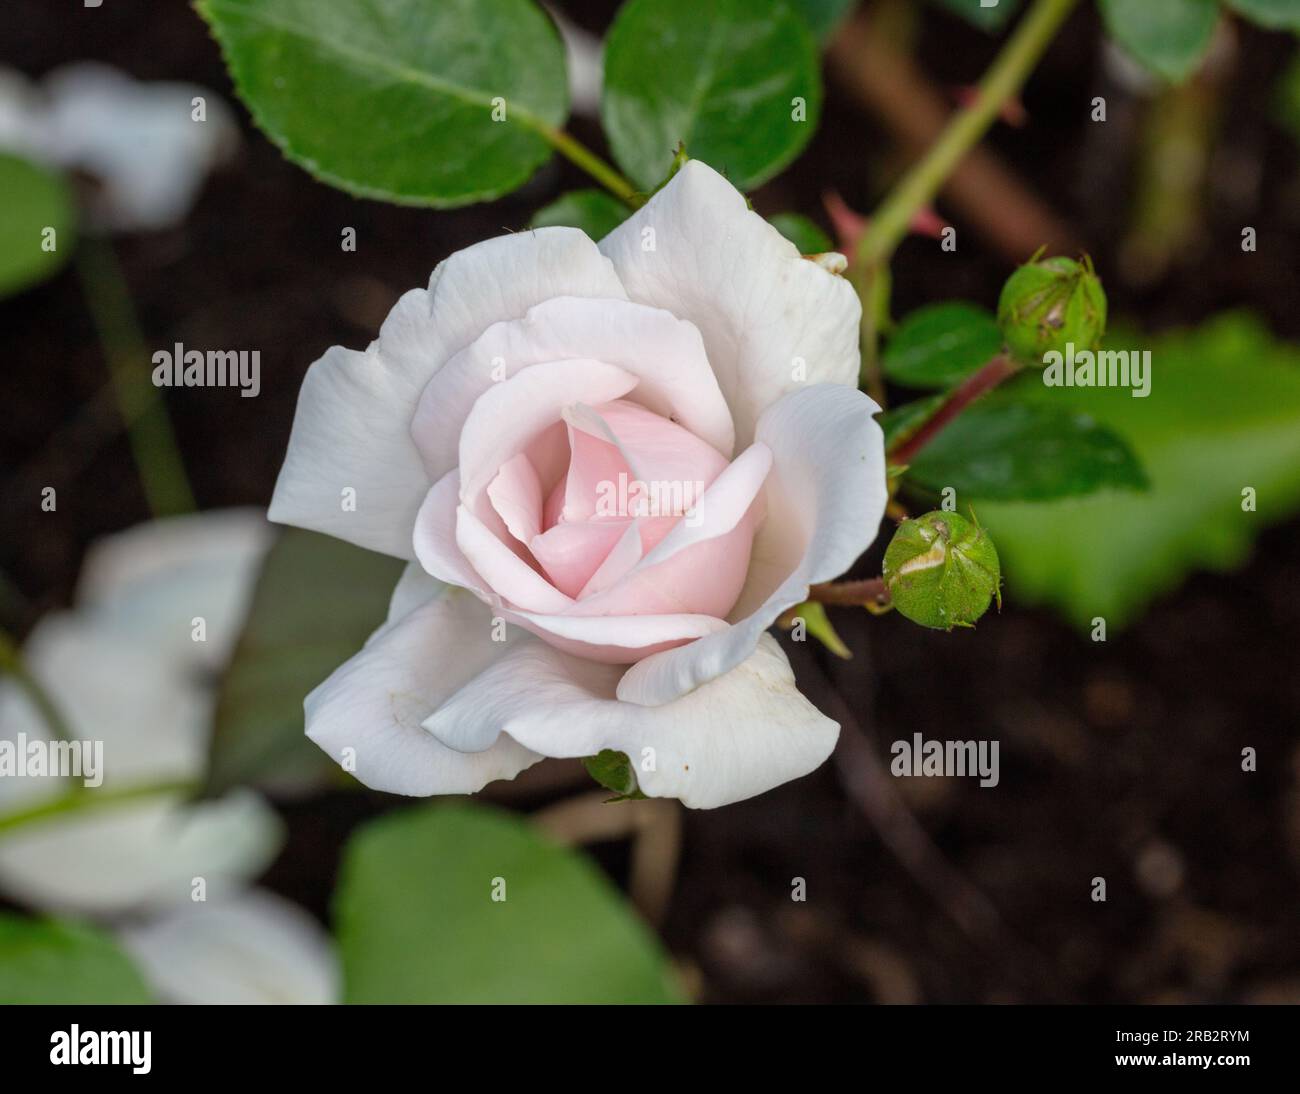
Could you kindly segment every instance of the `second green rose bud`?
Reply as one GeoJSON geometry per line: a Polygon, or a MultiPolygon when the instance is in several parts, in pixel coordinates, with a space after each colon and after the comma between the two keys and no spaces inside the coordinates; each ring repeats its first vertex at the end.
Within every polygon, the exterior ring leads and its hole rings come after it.
{"type": "Polygon", "coordinates": [[[1007,349],[1022,365],[1043,368],[1045,354],[1054,351],[1065,354],[1067,345],[1072,344],[1076,350],[1097,350],[1105,331],[1107,314],[1107,296],[1088,256],[1079,261],[1061,256],[1044,259],[1033,259],[1015,271],[1004,285],[998,304],[998,319],[1007,349]]]}

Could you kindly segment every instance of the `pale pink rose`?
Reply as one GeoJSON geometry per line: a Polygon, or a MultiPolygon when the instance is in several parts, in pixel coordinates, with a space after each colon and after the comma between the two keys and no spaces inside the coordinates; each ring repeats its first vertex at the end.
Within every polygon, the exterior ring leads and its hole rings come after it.
{"type": "Polygon", "coordinates": [[[403,295],[365,353],[332,347],[306,377],[270,517],[410,560],[382,628],[305,701],[308,735],[370,787],[412,795],[473,792],[494,779],[512,777],[543,757],[579,757],[614,748],[631,756],[643,792],[706,808],[741,800],[811,771],[829,755],[839,730],[797,691],[787,658],[767,629],[815,583],[840,576],[875,538],[886,500],[884,444],[872,401],[857,390],[859,304],[850,284],[800,255],[719,174],[695,160],[599,246],[577,229],[547,228],[493,239],[459,252],[436,267],[428,288],[403,295]]]}

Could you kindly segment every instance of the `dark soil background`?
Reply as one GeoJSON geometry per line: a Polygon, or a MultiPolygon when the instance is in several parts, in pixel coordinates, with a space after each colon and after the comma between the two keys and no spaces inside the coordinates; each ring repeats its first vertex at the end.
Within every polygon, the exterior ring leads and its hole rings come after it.
{"type": "MultiPolygon", "coordinates": [[[[701,1000],[720,1002],[1300,1001],[1300,656],[1300,523],[1264,534],[1249,568],[1231,577],[1197,575],[1127,632],[1096,645],[1044,614],[1010,605],[971,633],[929,633],[897,617],[839,611],[834,622],[857,656],[836,664],[807,645],[788,645],[805,693],[846,725],[839,754],[815,774],[745,804],[685,816],[681,868],[662,934],[701,1000]],[[1001,785],[981,790],[973,780],[873,780],[869,757],[888,763],[888,743],[919,729],[928,735],[1000,739],[1001,785]],[[1258,772],[1240,771],[1245,745],[1258,749],[1258,772]],[[790,901],[792,878],[807,880],[807,902],[790,901]],[[1089,898],[1095,876],[1107,879],[1107,902],[1089,898]]],[[[150,349],[175,343],[261,349],[263,393],[253,401],[219,389],[166,392],[188,471],[202,508],[266,503],[282,458],[303,371],[333,342],[364,347],[395,299],[455,248],[525,225],[533,210],[586,179],[556,160],[523,189],[495,204],[445,212],[390,207],[330,190],[284,160],[235,105],[246,135],[238,160],[214,176],[182,228],[114,240],[150,349]],[[357,228],[358,252],[340,252],[341,227],[357,228]]],[[[1244,31],[1219,95],[1226,119],[1213,174],[1204,229],[1170,275],[1139,292],[1114,273],[1138,147],[1132,125],[1095,137],[1086,108],[1095,93],[1134,106],[1103,72],[1096,15],[1078,11],[1026,90],[1027,128],[998,127],[987,143],[1069,224],[1106,276],[1113,312],[1155,328],[1194,323],[1223,308],[1251,305],[1283,336],[1300,337],[1295,264],[1300,231],[1296,149],[1267,119],[1268,98],[1289,46],[1283,36],[1244,31]],[[1237,243],[1244,222],[1271,242],[1247,262],[1237,243]]],[[[86,544],[149,517],[123,434],[110,429],[102,443],[50,443],[104,387],[107,370],[76,275],[70,268],[50,283],[0,304],[5,346],[0,374],[0,621],[19,632],[69,599],[86,544]],[[58,486],[58,514],[40,514],[36,483],[58,486]]],[[[107,4],[94,11],[37,0],[7,0],[0,22],[0,61],[36,76],[72,59],[106,60],[139,78],[196,81],[235,99],[216,48],[198,17],[180,0],[107,4]]],[[[891,137],[829,77],[822,127],[802,160],[753,198],[762,213],[799,209],[821,220],[820,194],[834,187],[855,207],[869,210],[894,166],[891,137]]],[[[292,836],[268,883],[324,917],[341,840],[355,823],[398,803],[381,795],[343,793],[285,806],[292,836]]],[[[993,304],[1009,264],[969,234],[956,255],[942,255],[932,240],[909,240],[895,260],[895,313],[951,296],[993,304]]],[[[974,81],[990,60],[997,42],[927,8],[919,60],[940,88],[974,81]]],[[[595,849],[617,879],[627,871],[624,847],[595,849]]],[[[599,30],[613,4],[568,9],[599,30]]],[[[529,808],[559,795],[541,788],[514,799],[529,808]]],[[[577,135],[600,146],[596,124],[577,118],[577,135]]]]}

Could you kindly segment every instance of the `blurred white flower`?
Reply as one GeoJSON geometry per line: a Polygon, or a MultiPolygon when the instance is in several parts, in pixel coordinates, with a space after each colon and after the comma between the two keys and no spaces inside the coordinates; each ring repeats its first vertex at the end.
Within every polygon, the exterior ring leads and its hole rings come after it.
{"type": "Polygon", "coordinates": [[[561,12],[552,5],[547,5],[565,46],[571,105],[574,114],[594,118],[598,117],[603,83],[602,43],[598,37],[572,22],[561,12]]]}
{"type": "Polygon", "coordinates": [[[340,990],[338,970],[329,940],[309,915],[293,904],[260,890],[252,890],[230,900],[185,905],[169,916],[123,930],[119,936],[156,992],[173,1003],[202,1004],[217,1001],[234,1004],[284,1003],[289,1004],[328,1004],[337,1000],[340,990]]]}
{"type": "Polygon", "coordinates": [[[81,62],[57,68],[35,85],[13,70],[0,70],[0,147],[43,163],[91,175],[100,185],[88,198],[90,222],[97,227],[123,231],[166,228],[181,221],[189,211],[207,174],[238,147],[238,130],[231,111],[215,93],[198,85],[168,82],[141,83],[105,64],[81,62]],[[203,121],[195,118],[195,98],[202,98],[203,121]]]}
{"type": "MultiPolygon", "coordinates": [[[[332,1001],[337,976],[324,933],[310,918],[274,896],[244,893],[244,886],[270,862],[281,844],[281,826],[273,810],[252,790],[235,791],[215,801],[189,805],[180,789],[33,822],[0,834],[0,891],[37,909],[134,920],[121,934],[162,998],[185,1002],[332,1001]],[[214,962],[224,966],[223,976],[176,973],[181,967],[201,969],[214,962]],[[194,879],[203,878],[207,903],[192,900],[194,879]],[[267,949],[280,955],[268,963],[267,949]]],[[[102,540],[87,552],[74,610],[49,614],[32,632],[23,650],[25,665],[53,698],[75,737],[103,742],[104,778],[96,793],[143,785],[198,782],[204,776],[217,673],[232,650],[272,530],[258,510],[229,510],[154,522],[102,540]],[[193,639],[200,618],[205,640],[193,639]]],[[[14,681],[0,679],[0,740],[49,740],[49,729],[14,681]]],[[[55,778],[0,778],[0,815],[39,804],[66,792],[55,778]]]]}

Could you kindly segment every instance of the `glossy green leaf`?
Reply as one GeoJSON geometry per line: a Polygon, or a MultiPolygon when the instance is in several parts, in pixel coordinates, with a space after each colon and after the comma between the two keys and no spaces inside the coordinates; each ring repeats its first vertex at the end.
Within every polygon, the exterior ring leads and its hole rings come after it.
{"type": "Polygon", "coordinates": [[[1226,6],[1238,13],[1248,20],[1266,28],[1288,30],[1300,32],[1300,0],[1225,0],[1226,6]]]}
{"type": "Polygon", "coordinates": [[[600,240],[626,219],[631,212],[625,205],[604,191],[595,189],[585,189],[567,193],[537,212],[530,222],[530,227],[563,226],[579,228],[594,240],[600,240]]]}
{"type": "MultiPolygon", "coordinates": [[[[1083,628],[1099,615],[1115,628],[1132,619],[1151,599],[1176,587],[1192,570],[1230,570],[1244,563],[1259,532],[1300,510],[1300,348],[1276,342],[1259,321],[1241,314],[1220,316],[1199,328],[1148,340],[1127,338],[1127,344],[1152,350],[1152,394],[1139,400],[1118,389],[1043,389],[1036,397],[1055,400],[1094,416],[1125,436],[1139,455],[1152,483],[1148,493],[1109,492],[1038,505],[981,504],[977,512],[999,544],[1010,594],[1026,602],[1051,604],[1083,628]],[[1255,490],[1257,511],[1244,511],[1243,490],[1255,490]]],[[[1113,346],[1124,344],[1113,332],[1107,341],[1113,346]]]]}
{"type": "Polygon", "coordinates": [[[1107,31],[1129,54],[1150,71],[1170,82],[1180,82],[1193,72],[1206,53],[1219,15],[1218,0],[1098,0],[1107,31]]]}
{"type": "Polygon", "coordinates": [[[0,298],[13,294],[50,277],[63,265],[75,246],[74,231],[75,213],[70,193],[62,177],[21,158],[0,153],[0,298]]]}
{"type": "Polygon", "coordinates": [[[152,1002],[148,988],[131,960],[106,933],[78,924],[53,920],[39,920],[0,911],[0,1005],[97,1004],[143,1004],[152,1002]]]}
{"type": "Polygon", "coordinates": [[[911,313],[899,323],[882,356],[881,365],[886,376],[897,383],[916,388],[948,388],[960,382],[992,359],[1002,349],[1002,338],[997,320],[988,310],[967,303],[953,302],[925,306],[911,313]]]}
{"type": "Polygon", "coordinates": [[[727,175],[739,189],[755,187],[789,164],[805,146],[816,126],[822,100],[817,49],[806,23],[782,0],[629,0],[620,11],[606,38],[602,116],[616,160],[637,185],[650,191],[666,177],[680,141],[692,158],[700,159],[727,175]],[[803,120],[796,120],[801,102],[803,120]]]}
{"type": "Polygon", "coordinates": [[[817,224],[807,217],[796,213],[781,213],[770,217],[769,221],[785,238],[794,243],[801,253],[807,255],[835,251],[835,244],[830,238],[817,224]]]}
{"type": "Polygon", "coordinates": [[[530,0],[329,0],[198,0],[198,7],[220,43],[238,91],[258,124],[289,158],[320,179],[359,195],[408,203],[453,206],[497,197],[521,185],[552,152],[542,132],[567,117],[568,93],[562,45],[552,21],[530,0]]]}
{"type": "Polygon", "coordinates": [[[337,768],[304,734],[303,703],[305,696],[359,649],[386,617],[389,599],[403,567],[400,560],[370,552],[324,535],[288,527],[282,531],[263,562],[246,623],[221,686],[212,737],[208,789],[214,793],[248,781],[273,789],[294,790],[335,773],[337,768]]]}
{"type": "Polygon", "coordinates": [[[656,940],[604,875],[582,854],[553,844],[520,817],[483,806],[445,803],[402,810],[363,826],[347,845],[334,907],[348,1003],[661,1003],[678,1001],[664,957],[656,940]]]}
{"type": "Polygon", "coordinates": [[[996,0],[991,5],[981,0],[935,0],[938,6],[960,16],[975,26],[989,32],[998,31],[1019,9],[1023,0],[996,0]]]}
{"type": "MultiPolygon", "coordinates": [[[[1009,393],[997,392],[972,405],[937,434],[911,462],[907,478],[939,493],[945,486],[955,488],[960,505],[981,499],[1037,501],[1089,493],[1103,487],[1143,489],[1146,484],[1142,469],[1127,442],[1086,414],[1047,402],[1021,402],[1009,393]]],[[[1037,377],[1026,377],[1033,384],[1037,377]]]]}

